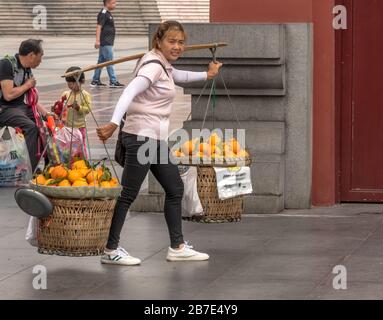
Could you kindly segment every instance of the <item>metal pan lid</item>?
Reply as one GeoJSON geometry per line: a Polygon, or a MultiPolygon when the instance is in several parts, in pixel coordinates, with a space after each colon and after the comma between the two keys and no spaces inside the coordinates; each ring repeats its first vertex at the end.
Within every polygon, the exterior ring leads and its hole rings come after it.
{"type": "Polygon", "coordinates": [[[23,211],[32,216],[40,218],[46,218],[51,214],[53,210],[53,206],[48,197],[41,193],[32,189],[21,187],[23,188],[18,188],[15,192],[14,196],[16,201],[18,205],[23,211]]]}

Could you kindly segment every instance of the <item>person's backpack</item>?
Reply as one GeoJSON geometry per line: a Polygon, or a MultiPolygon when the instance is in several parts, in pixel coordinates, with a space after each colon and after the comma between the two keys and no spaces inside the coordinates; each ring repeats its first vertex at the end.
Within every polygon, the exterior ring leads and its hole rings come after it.
{"type": "MultiPolygon", "coordinates": [[[[126,113],[125,113],[122,120],[121,121],[115,150],[115,154],[114,158],[117,163],[121,166],[123,167],[125,163],[125,157],[126,151],[122,141],[122,132],[125,123],[126,117],[126,113]]],[[[147,61],[141,65],[141,67],[147,64],[151,63],[155,63],[160,64],[168,77],[169,77],[169,75],[165,67],[161,62],[160,60],[155,59],[147,61]]]]}
{"type": "MultiPolygon", "coordinates": [[[[7,55],[4,56],[4,59],[8,60],[11,63],[13,71],[13,78],[14,76],[14,75],[17,69],[17,62],[15,56],[12,56],[7,54],[7,55]]],[[[2,98],[2,91],[0,86],[0,98],[2,98]]]]}
{"type": "MultiPolygon", "coordinates": [[[[6,54],[4,57],[4,59],[8,60],[11,64],[12,66],[13,78],[15,78],[15,75],[18,69],[17,66],[17,60],[15,56],[13,55],[6,54]]],[[[0,98],[2,98],[2,94],[1,87],[0,88],[0,98]]],[[[30,72],[28,75],[29,78],[30,74],[30,72]]]]}
{"type": "Polygon", "coordinates": [[[17,68],[17,61],[15,56],[7,54],[7,55],[4,56],[4,59],[8,60],[12,65],[13,71],[13,75],[16,72],[17,68]]]}

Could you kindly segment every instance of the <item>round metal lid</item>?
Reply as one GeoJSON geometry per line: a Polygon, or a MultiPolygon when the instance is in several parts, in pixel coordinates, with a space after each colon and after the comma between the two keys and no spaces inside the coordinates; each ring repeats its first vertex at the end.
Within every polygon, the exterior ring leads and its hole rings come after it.
{"type": "Polygon", "coordinates": [[[15,192],[14,196],[16,201],[18,205],[23,211],[32,216],[40,218],[44,218],[49,216],[53,210],[53,206],[49,199],[43,194],[39,192],[29,188],[18,188],[15,192]]]}

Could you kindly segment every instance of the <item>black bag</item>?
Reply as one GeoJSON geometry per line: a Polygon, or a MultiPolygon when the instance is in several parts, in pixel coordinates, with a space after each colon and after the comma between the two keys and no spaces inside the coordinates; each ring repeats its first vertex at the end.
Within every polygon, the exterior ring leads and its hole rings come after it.
{"type": "Polygon", "coordinates": [[[125,162],[125,153],[126,151],[122,141],[122,130],[124,126],[126,117],[126,114],[124,114],[124,116],[120,124],[118,136],[115,151],[115,157],[114,155],[115,160],[119,165],[123,167],[125,162]]]}
{"type": "MultiPolygon", "coordinates": [[[[121,121],[116,145],[114,158],[115,160],[119,165],[123,167],[125,163],[125,156],[126,150],[123,144],[122,137],[122,130],[124,126],[126,118],[126,113],[125,113],[123,118],[121,121]]],[[[155,60],[150,60],[144,63],[143,63],[141,67],[149,63],[155,63],[160,64],[167,75],[169,78],[169,75],[166,69],[159,59],[157,60],[153,59],[155,60]]]]}

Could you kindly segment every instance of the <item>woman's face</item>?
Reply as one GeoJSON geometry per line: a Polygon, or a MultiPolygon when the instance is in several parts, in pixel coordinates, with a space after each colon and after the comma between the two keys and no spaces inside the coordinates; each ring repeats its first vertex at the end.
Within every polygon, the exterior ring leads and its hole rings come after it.
{"type": "Polygon", "coordinates": [[[174,61],[178,59],[182,54],[185,49],[185,36],[183,32],[179,31],[169,31],[161,41],[159,41],[159,48],[162,53],[167,60],[170,61],[174,61]]]}

